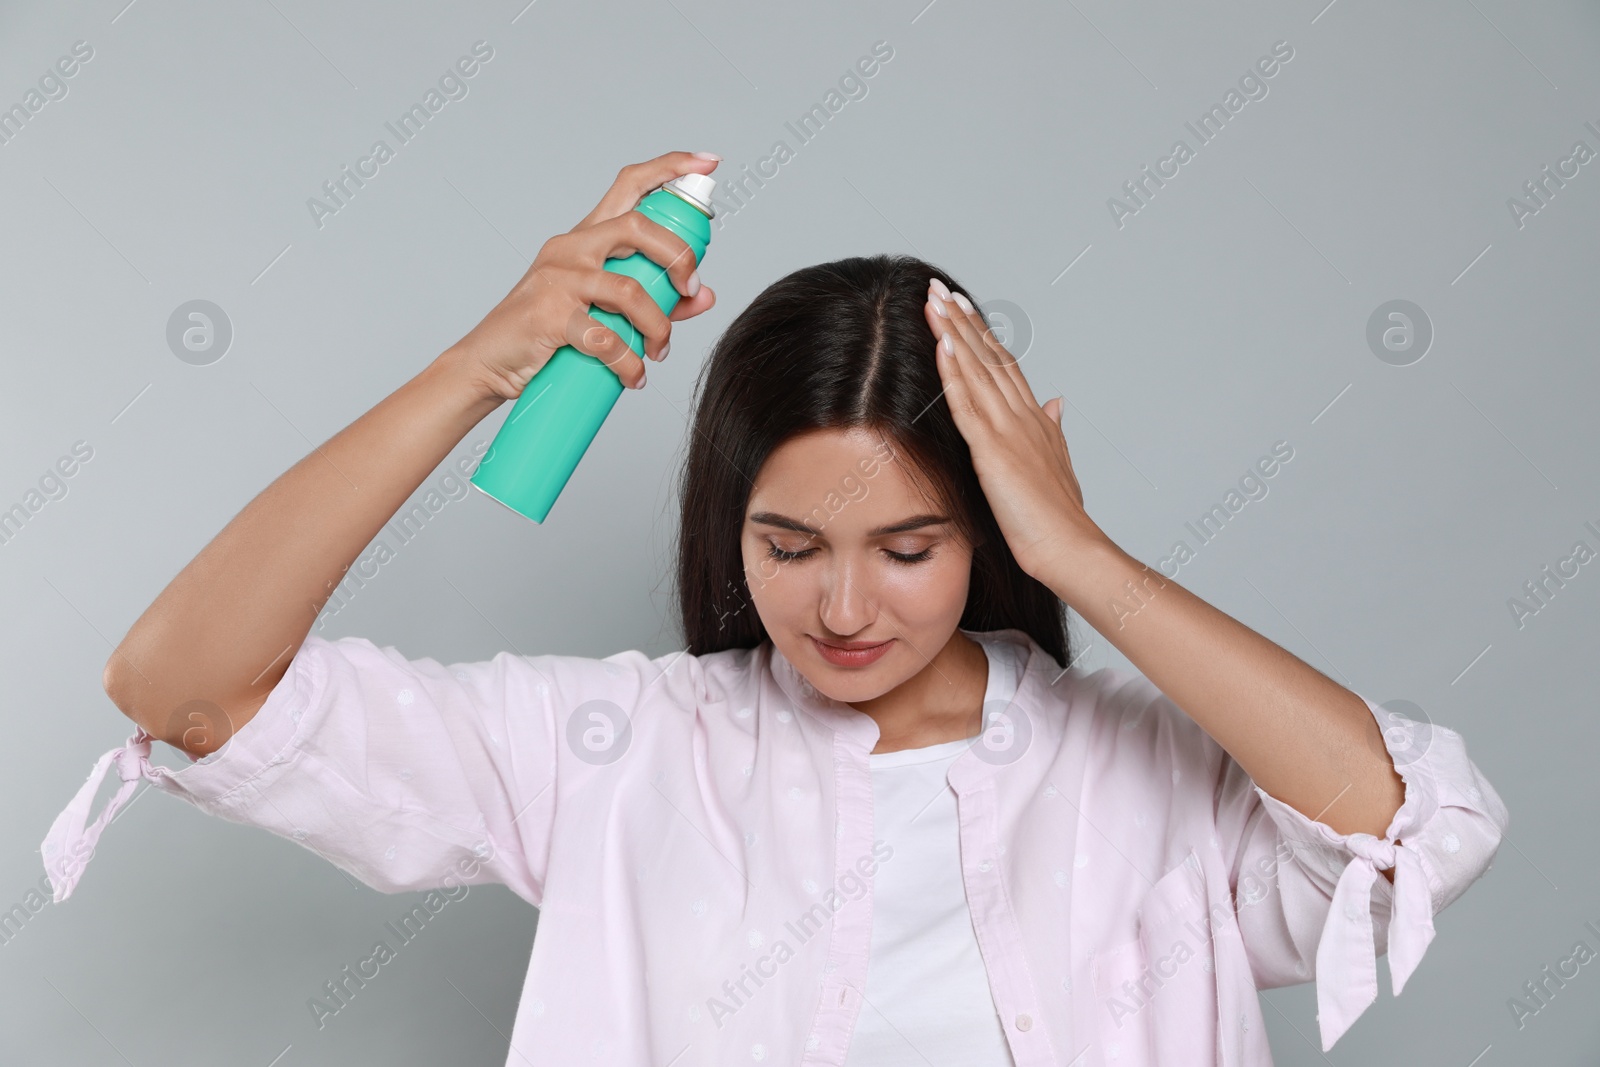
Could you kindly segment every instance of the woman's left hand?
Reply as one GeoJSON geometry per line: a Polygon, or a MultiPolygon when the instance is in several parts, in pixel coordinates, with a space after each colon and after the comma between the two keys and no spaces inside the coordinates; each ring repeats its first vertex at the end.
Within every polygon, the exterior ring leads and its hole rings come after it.
{"type": "Polygon", "coordinates": [[[925,314],[937,342],[935,359],[954,420],[969,446],[974,468],[1003,535],[1022,570],[1044,582],[1085,549],[1108,542],[1106,536],[1087,515],[1060,422],[1062,398],[1053,398],[1040,407],[1013,357],[990,333],[984,320],[964,297],[949,298],[949,289],[931,279],[925,314]]]}

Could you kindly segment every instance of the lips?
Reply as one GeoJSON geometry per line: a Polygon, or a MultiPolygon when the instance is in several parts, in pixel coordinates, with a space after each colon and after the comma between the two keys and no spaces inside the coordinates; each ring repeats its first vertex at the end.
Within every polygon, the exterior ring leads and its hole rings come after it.
{"type": "Polygon", "coordinates": [[[894,639],[877,642],[854,641],[842,644],[833,644],[811,637],[814,646],[822,658],[833,665],[847,667],[865,666],[882,657],[889,649],[894,639]]]}

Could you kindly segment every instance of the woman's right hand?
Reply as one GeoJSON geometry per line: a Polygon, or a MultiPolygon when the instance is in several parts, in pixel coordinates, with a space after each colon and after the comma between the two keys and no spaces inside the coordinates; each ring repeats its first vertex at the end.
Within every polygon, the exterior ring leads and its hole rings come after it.
{"type": "Polygon", "coordinates": [[[688,173],[710,173],[718,161],[688,152],[671,152],[651,160],[624,167],[596,207],[571,230],[546,240],[526,274],[483,320],[451,348],[488,395],[514,400],[559,347],[569,345],[606,363],[627,387],[642,388],[646,365],[617,334],[588,315],[590,304],[625,316],[643,337],[646,356],[659,361],[666,356],[672,322],[698,315],[715,304],[715,292],[700,283],[692,249],[671,231],[633,209],[641,198],[669,180],[688,173]],[[602,269],[607,258],[624,258],[639,251],[664,269],[683,297],[667,317],[637,280],[602,269]]]}

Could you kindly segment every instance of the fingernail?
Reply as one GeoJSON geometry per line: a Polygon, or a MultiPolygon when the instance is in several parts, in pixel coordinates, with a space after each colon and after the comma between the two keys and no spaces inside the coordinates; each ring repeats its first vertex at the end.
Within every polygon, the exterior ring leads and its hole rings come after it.
{"type": "Polygon", "coordinates": [[[974,307],[960,292],[955,292],[952,297],[957,304],[961,307],[963,311],[970,313],[974,312],[974,307]]]}
{"type": "Polygon", "coordinates": [[[692,298],[697,294],[701,287],[701,282],[698,276],[697,268],[688,278],[686,283],[687,289],[687,296],[692,298]]]}
{"type": "Polygon", "coordinates": [[[947,300],[951,299],[951,292],[937,277],[930,278],[930,283],[939,296],[947,300]]]}
{"type": "Polygon", "coordinates": [[[692,154],[698,158],[715,161],[721,161],[723,157],[714,153],[703,151],[697,151],[692,154]]]}
{"type": "Polygon", "coordinates": [[[941,299],[937,296],[929,296],[929,302],[940,317],[948,319],[949,314],[945,305],[941,299]]]}
{"type": "Polygon", "coordinates": [[[646,385],[647,371],[641,373],[641,375],[635,388],[642,390],[646,385]]]}
{"type": "Polygon", "coordinates": [[[670,349],[670,342],[662,346],[656,357],[657,362],[665,359],[670,349]]]}

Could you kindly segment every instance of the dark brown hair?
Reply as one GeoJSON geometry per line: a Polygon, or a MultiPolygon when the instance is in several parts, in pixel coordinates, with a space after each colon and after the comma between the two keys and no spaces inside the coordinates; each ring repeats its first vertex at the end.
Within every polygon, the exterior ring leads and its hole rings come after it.
{"type": "Polygon", "coordinates": [[[882,254],[841,259],[796,270],[767,287],[735,318],[713,346],[699,377],[688,452],[679,481],[681,515],[677,548],[677,596],[688,653],[696,655],[759,645],[767,636],[749,595],[740,546],[745,512],[756,475],[772,452],[794,435],[818,429],[867,428],[887,438],[913,478],[931,489],[930,497],[946,507],[959,534],[974,548],[967,604],[958,626],[975,632],[1014,628],[1028,634],[1064,668],[1069,661],[1064,607],[1050,589],[1021,570],[1005,542],[977,478],[966,441],[953,420],[934,361],[935,339],[922,314],[930,276],[972,299],[948,274],[914,256],[882,254]]]}

